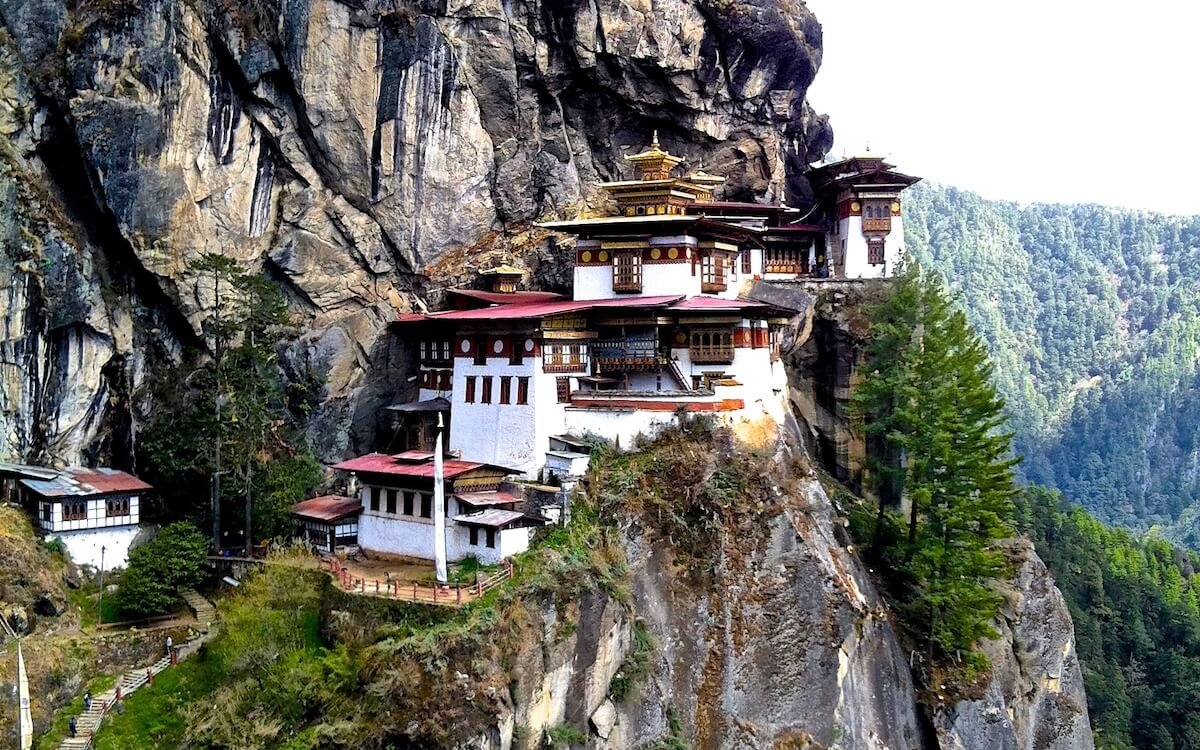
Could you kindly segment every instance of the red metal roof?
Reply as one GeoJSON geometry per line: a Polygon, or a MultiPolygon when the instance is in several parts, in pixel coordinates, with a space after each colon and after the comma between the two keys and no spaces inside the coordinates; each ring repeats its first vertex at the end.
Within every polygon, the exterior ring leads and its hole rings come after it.
{"type": "Polygon", "coordinates": [[[77,497],[142,491],[153,489],[151,485],[126,472],[108,468],[93,469],[76,467],[61,470],[55,478],[47,480],[25,479],[21,484],[43,497],[77,497]]]}
{"type": "Polygon", "coordinates": [[[430,314],[426,319],[435,320],[499,320],[540,318],[553,315],[600,308],[617,307],[623,308],[634,307],[662,307],[682,299],[682,295],[625,297],[594,300],[570,300],[514,304],[470,310],[452,311],[430,314]]]}
{"type": "Polygon", "coordinates": [[[765,304],[751,300],[737,299],[727,299],[705,296],[695,296],[683,300],[667,308],[672,311],[681,310],[737,310],[767,307],[765,304]]]}
{"type": "MultiPolygon", "coordinates": [[[[432,478],[434,467],[433,460],[423,463],[404,462],[389,454],[372,453],[336,464],[331,468],[349,471],[421,478],[432,478]]],[[[444,460],[444,478],[450,479],[471,470],[487,466],[485,464],[455,459],[444,460]]]]}
{"type": "Polygon", "coordinates": [[[466,503],[476,507],[481,506],[510,504],[520,502],[521,499],[508,492],[498,491],[487,491],[483,492],[469,492],[455,493],[454,497],[466,503]]]}
{"type": "Polygon", "coordinates": [[[505,293],[466,289],[449,289],[447,293],[499,305],[550,301],[562,299],[562,295],[553,292],[535,291],[520,291],[505,293]]]}
{"type": "Polygon", "coordinates": [[[292,513],[307,518],[323,521],[335,521],[361,513],[362,507],[358,499],[339,496],[330,495],[317,497],[303,501],[292,506],[292,513]]]}

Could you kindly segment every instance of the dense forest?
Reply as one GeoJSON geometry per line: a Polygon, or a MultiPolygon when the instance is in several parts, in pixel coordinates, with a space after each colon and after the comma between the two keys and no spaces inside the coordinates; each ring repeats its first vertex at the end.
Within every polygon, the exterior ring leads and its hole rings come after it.
{"type": "Polygon", "coordinates": [[[997,386],[1009,405],[1024,479],[1057,488],[1104,520],[1140,530],[1158,525],[1174,540],[1200,547],[1196,520],[1200,502],[1200,217],[1181,218],[1088,205],[1030,205],[991,201],[958,189],[918,185],[906,194],[906,245],[913,256],[943,273],[992,351],[997,386]]]}
{"type": "Polygon", "coordinates": [[[1018,529],[1030,535],[1066,600],[1074,623],[1078,653],[1083,669],[1090,714],[1099,750],[1180,750],[1200,747],[1200,572],[1200,558],[1155,537],[1139,538],[1124,530],[1107,527],[1054,492],[1033,487],[1018,504],[1018,529]]]}

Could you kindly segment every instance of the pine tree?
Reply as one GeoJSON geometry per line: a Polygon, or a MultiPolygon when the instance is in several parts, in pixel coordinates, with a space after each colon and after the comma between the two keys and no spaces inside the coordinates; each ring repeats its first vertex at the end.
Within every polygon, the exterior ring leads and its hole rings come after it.
{"type": "MultiPolygon", "coordinates": [[[[1001,602],[989,584],[1007,569],[995,542],[1012,534],[1015,459],[1011,457],[1011,434],[1005,431],[1004,403],[993,388],[989,352],[947,294],[940,280],[914,266],[902,273],[890,295],[872,311],[872,339],[866,355],[866,378],[856,394],[855,406],[867,434],[880,448],[868,467],[879,501],[871,553],[877,557],[894,559],[905,580],[900,590],[901,608],[912,635],[921,642],[931,662],[971,653],[978,641],[994,633],[989,624],[1001,602]],[[904,534],[886,535],[888,502],[898,495],[908,506],[904,534]]],[[[971,655],[967,667],[981,666],[982,655],[971,655]]]]}

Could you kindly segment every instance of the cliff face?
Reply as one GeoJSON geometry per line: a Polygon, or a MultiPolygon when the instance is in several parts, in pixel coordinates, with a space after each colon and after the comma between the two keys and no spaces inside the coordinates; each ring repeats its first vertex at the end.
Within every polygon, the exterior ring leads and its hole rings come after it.
{"type": "Polygon", "coordinates": [[[467,266],[513,251],[510,240],[537,217],[576,212],[597,200],[596,182],[623,174],[622,152],[643,145],[655,127],[672,150],[730,177],[728,195],[783,200],[804,194],[803,168],[829,148],[831,132],[803,99],[820,61],[820,27],[804,5],[791,0],[622,2],[411,2],[164,0],[0,0],[5,36],[0,54],[0,125],[11,140],[0,176],[0,207],[7,215],[0,264],[5,336],[0,346],[0,454],[66,462],[102,456],[120,463],[134,451],[136,423],[149,409],[144,389],[150,371],[184,366],[186,353],[204,350],[200,325],[213,304],[213,285],[188,269],[199,256],[213,251],[265,270],[282,284],[307,331],[286,358],[291,370],[326,376],[328,386],[309,433],[320,455],[331,458],[370,443],[377,406],[391,401],[404,373],[378,378],[397,355],[384,333],[389,319],[420,302],[424,270],[451,251],[468,249],[467,266]]]}
{"type": "MultiPolygon", "coordinates": [[[[723,516],[724,530],[700,549],[682,543],[655,521],[656,513],[627,516],[620,539],[629,565],[630,597],[626,604],[602,594],[585,594],[568,612],[545,607],[537,620],[541,638],[530,638],[512,662],[517,684],[491,738],[481,737],[478,748],[534,748],[546,729],[570,725],[588,736],[587,747],[605,750],[657,747],[728,748],[817,748],[849,750],[973,750],[980,747],[1020,750],[1092,750],[1093,744],[1069,614],[1043,565],[1026,543],[1014,543],[1013,556],[1021,561],[1005,590],[1007,604],[996,627],[1001,636],[985,646],[994,672],[979,700],[928,706],[914,689],[907,656],[894,631],[891,614],[845,532],[842,521],[822,484],[805,469],[806,458],[783,453],[756,465],[766,483],[735,498],[742,510],[723,516]],[[652,644],[641,668],[629,667],[641,628],[652,644]],[[628,672],[637,676],[622,691],[613,690],[613,677],[628,672]],[[713,564],[697,575],[697,557],[713,564]]],[[[722,482],[721,468],[743,461],[741,456],[684,447],[681,453],[708,482],[722,482]]],[[[589,486],[590,495],[603,496],[607,480],[602,472],[589,486]]],[[[670,450],[654,456],[655,472],[672,463],[670,450]]]]}

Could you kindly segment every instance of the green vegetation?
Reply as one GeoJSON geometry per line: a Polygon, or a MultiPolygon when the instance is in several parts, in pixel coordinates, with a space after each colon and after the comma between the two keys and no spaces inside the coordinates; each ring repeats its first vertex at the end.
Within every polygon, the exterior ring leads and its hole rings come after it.
{"type": "Polygon", "coordinates": [[[1011,535],[1012,501],[1015,491],[1009,434],[1003,432],[1003,403],[990,383],[991,368],[986,349],[935,276],[913,266],[902,275],[890,294],[871,311],[871,336],[863,370],[869,374],[855,394],[855,409],[864,421],[867,437],[882,446],[870,472],[880,502],[869,537],[868,555],[883,563],[879,567],[892,573],[887,584],[909,636],[924,653],[927,667],[952,667],[969,683],[987,667],[986,657],[975,649],[981,639],[995,635],[991,624],[1001,602],[991,583],[1007,574],[1007,565],[995,542],[1011,535]],[[905,519],[888,512],[888,499],[903,497],[911,508],[905,519]]]}
{"type": "Polygon", "coordinates": [[[577,728],[567,725],[560,725],[546,728],[542,745],[549,750],[556,748],[568,748],[574,745],[581,745],[587,742],[587,736],[577,728]]]}
{"type": "Polygon", "coordinates": [[[1019,501],[1018,527],[1033,538],[1038,552],[1049,568],[1070,609],[1098,750],[1171,750],[1200,747],[1200,627],[1200,557],[1154,537],[1140,539],[1123,530],[1109,528],[1055,492],[1033,487],[1019,501]]]}
{"type": "Polygon", "coordinates": [[[1022,205],[985,200],[969,192],[919,185],[905,194],[906,245],[916,258],[949,278],[975,327],[992,350],[997,388],[1007,400],[1026,479],[1058,488],[1106,521],[1139,529],[1161,524],[1175,540],[1200,548],[1200,473],[1193,468],[1200,448],[1200,314],[1200,217],[1172,217],[1086,205],[1022,205]]]}
{"type": "Polygon", "coordinates": [[[166,526],[150,541],[133,549],[129,556],[129,562],[121,580],[116,599],[122,616],[141,617],[165,613],[177,602],[180,590],[196,585],[202,578],[202,567],[206,559],[208,547],[206,538],[192,524],[181,522],[166,526]]]}
{"type": "Polygon", "coordinates": [[[657,647],[653,637],[642,624],[638,623],[632,629],[632,648],[621,666],[611,680],[609,685],[610,695],[614,701],[619,702],[629,696],[631,690],[645,678],[649,671],[650,659],[657,647]]]}
{"type": "MultiPolygon", "coordinates": [[[[100,600],[98,579],[85,581],[78,589],[68,588],[66,592],[69,605],[80,612],[80,626],[87,629],[103,623],[121,622],[122,614],[118,597],[112,594],[100,600]]],[[[106,586],[119,583],[119,575],[106,576],[105,582],[106,586]]]]}
{"type": "Polygon", "coordinates": [[[648,746],[647,750],[692,750],[684,734],[681,724],[673,711],[668,710],[668,733],[656,739],[648,746]]]}
{"type": "MultiPolygon", "coordinates": [[[[281,344],[294,334],[282,294],[270,279],[241,270],[233,260],[217,255],[207,255],[190,270],[211,283],[208,288],[219,301],[204,326],[213,358],[198,364],[182,388],[176,371],[157,374],[158,410],[140,438],[141,452],[148,458],[148,475],[163,497],[170,499],[169,516],[188,518],[208,528],[211,522],[211,478],[216,470],[217,448],[221,450],[221,511],[224,529],[242,529],[247,495],[252,503],[253,533],[259,540],[286,533],[290,507],[322,480],[322,468],[304,444],[300,430],[317,385],[309,372],[292,373],[291,386],[285,383],[278,354],[281,344]]],[[[226,532],[228,539],[222,546],[234,546],[240,535],[226,532]]]]}

